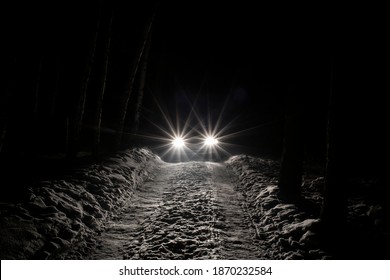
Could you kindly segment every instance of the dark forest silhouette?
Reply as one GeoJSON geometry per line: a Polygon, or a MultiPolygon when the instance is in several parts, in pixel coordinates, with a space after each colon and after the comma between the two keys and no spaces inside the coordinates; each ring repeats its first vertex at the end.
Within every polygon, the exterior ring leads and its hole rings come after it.
{"type": "MultiPolygon", "coordinates": [[[[19,159],[26,159],[32,163],[43,155],[65,154],[63,161],[75,162],[80,152],[90,151],[97,158],[102,155],[143,143],[130,135],[136,135],[141,125],[143,102],[151,102],[145,96],[149,79],[150,60],[153,64],[154,41],[155,27],[164,16],[164,11],[152,1],[127,7],[115,1],[111,2],[102,0],[83,5],[75,12],[72,6],[48,15],[35,6],[35,15],[24,12],[15,17],[14,26],[9,28],[8,47],[5,59],[7,63],[3,67],[6,71],[5,81],[2,85],[0,120],[0,156],[4,166],[19,159]]],[[[364,90],[370,89],[367,84],[373,80],[372,76],[355,75],[358,71],[353,69],[356,62],[349,64],[350,57],[345,58],[341,45],[344,41],[339,41],[331,36],[335,40],[320,48],[322,52],[327,52],[316,66],[322,69],[325,92],[321,93],[320,101],[315,100],[313,89],[306,85],[311,76],[313,50],[306,52],[304,39],[302,45],[291,47],[288,53],[281,54],[280,63],[282,70],[275,71],[270,82],[285,98],[280,110],[284,112],[283,142],[279,182],[280,198],[300,204],[300,192],[306,152],[305,139],[313,124],[312,117],[316,104],[321,104],[322,118],[327,122],[318,122],[322,135],[322,159],[319,163],[325,176],[324,201],[320,217],[323,223],[323,230],[330,239],[335,228],[342,229],[346,224],[347,179],[352,163],[360,152],[351,147],[352,138],[345,137],[348,133],[349,119],[358,116],[359,109],[354,108],[351,114],[347,108],[354,106],[348,90],[356,90],[359,86],[349,88],[348,82],[360,83],[359,76],[365,78],[364,90]]],[[[366,118],[357,117],[357,122],[383,122],[380,115],[371,115],[366,118]]],[[[372,153],[377,154],[382,151],[384,139],[370,142],[366,146],[377,146],[372,153]]],[[[377,160],[364,151],[367,147],[360,146],[362,153],[360,161],[377,160]]],[[[367,95],[368,103],[361,108],[367,108],[381,101],[367,95]]],[[[362,68],[374,65],[360,57],[362,68]]],[[[363,136],[356,142],[360,144],[371,137],[363,136]]],[[[381,170],[364,170],[371,173],[382,175],[381,170]]],[[[357,101],[358,107],[367,101],[363,99],[357,101]]],[[[328,33],[324,32],[319,35],[328,38],[328,33]]],[[[288,33],[292,37],[305,35],[288,33]]],[[[379,85],[374,85],[371,90],[379,89],[379,85]]],[[[375,123],[374,127],[381,129],[380,124],[375,123]]],[[[361,133],[373,134],[374,130],[361,133]]]]}

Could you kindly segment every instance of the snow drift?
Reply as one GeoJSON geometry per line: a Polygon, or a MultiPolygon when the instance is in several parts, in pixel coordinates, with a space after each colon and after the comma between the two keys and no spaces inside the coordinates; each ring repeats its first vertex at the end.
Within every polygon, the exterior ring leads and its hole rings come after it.
{"type": "MultiPolygon", "coordinates": [[[[309,213],[300,209],[297,205],[285,203],[278,198],[278,189],[277,184],[279,168],[278,163],[274,161],[242,155],[230,157],[227,164],[238,177],[237,187],[243,194],[246,199],[246,207],[251,216],[252,224],[256,229],[258,239],[268,259],[324,259],[329,258],[326,252],[320,249],[316,232],[318,228],[319,222],[317,215],[309,213]]],[[[304,177],[303,194],[307,200],[317,203],[321,202],[321,196],[318,191],[319,187],[323,181],[323,177],[304,177]]]]}
{"type": "Polygon", "coordinates": [[[76,246],[82,249],[83,245],[93,241],[93,236],[104,229],[105,224],[121,207],[132,195],[136,187],[143,183],[150,173],[160,163],[161,159],[146,149],[132,149],[119,154],[106,160],[100,164],[96,164],[84,169],[79,170],[64,180],[55,180],[39,182],[28,189],[28,200],[17,204],[1,203],[0,208],[0,259],[39,259],[60,258],[71,246],[76,246]]]}

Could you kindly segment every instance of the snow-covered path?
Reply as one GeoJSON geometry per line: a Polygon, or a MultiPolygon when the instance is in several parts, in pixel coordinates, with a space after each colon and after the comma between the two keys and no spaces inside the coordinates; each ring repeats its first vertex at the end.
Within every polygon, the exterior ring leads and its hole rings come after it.
{"type": "MultiPolygon", "coordinates": [[[[18,201],[0,201],[0,259],[243,259],[325,259],[333,257],[322,244],[321,225],[318,218],[322,201],[321,192],[324,178],[316,174],[304,174],[302,189],[302,204],[292,204],[278,198],[278,177],[280,165],[275,161],[244,155],[233,156],[223,163],[202,162],[166,163],[148,149],[134,148],[114,155],[101,162],[84,167],[62,177],[36,182],[24,188],[18,201]]],[[[361,232],[348,246],[362,258],[369,256],[379,256],[380,240],[388,243],[388,225],[377,223],[382,206],[355,196],[349,206],[349,218],[361,232]],[[366,250],[359,254],[360,236],[371,236],[375,242],[366,242],[366,250]],[[379,240],[377,235],[382,232],[379,240]]],[[[344,255],[355,257],[355,253],[344,255]]]]}
{"type": "Polygon", "coordinates": [[[104,232],[99,236],[96,245],[89,258],[94,259],[256,259],[263,257],[256,244],[256,232],[246,214],[244,200],[241,194],[235,190],[232,176],[226,168],[224,164],[207,162],[186,162],[177,164],[163,163],[151,179],[137,189],[132,198],[116,220],[111,221],[104,232]]]}

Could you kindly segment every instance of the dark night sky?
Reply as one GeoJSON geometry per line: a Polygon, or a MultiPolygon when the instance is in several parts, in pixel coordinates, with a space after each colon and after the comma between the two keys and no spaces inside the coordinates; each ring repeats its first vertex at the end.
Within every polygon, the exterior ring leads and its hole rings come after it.
{"type": "MultiPolygon", "coordinates": [[[[286,92],[292,84],[303,97],[301,106],[304,111],[307,128],[306,134],[308,146],[323,153],[325,145],[325,123],[329,89],[330,61],[334,62],[335,93],[339,98],[342,109],[342,118],[351,153],[358,151],[368,159],[374,154],[381,155],[385,152],[386,104],[384,97],[388,91],[386,68],[388,60],[385,56],[386,44],[385,19],[379,12],[381,7],[352,7],[330,6],[319,4],[308,6],[285,6],[257,3],[253,1],[237,2],[163,1],[159,7],[154,25],[152,50],[149,67],[144,116],[152,122],[160,122],[162,118],[156,109],[154,97],[172,116],[177,109],[180,118],[185,119],[190,109],[187,100],[196,101],[196,110],[204,117],[208,111],[215,118],[220,115],[226,100],[223,124],[235,120],[232,126],[232,132],[276,121],[274,125],[259,128],[233,141],[254,147],[264,144],[267,149],[280,150],[280,137],[286,92]]],[[[58,52],[64,67],[65,78],[81,72],[80,62],[86,53],[88,32],[93,29],[98,7],[97,1],[69,1],[22,3],[13,3],[5,20],[7,25],[5,37],[9,47],[3,55],[4,60],[32,61],[17,69],[18,75],[29,76],[31,80],[23,83],[14,82],[19,87],[33,89],[35,78],[36,62],[39,57],[44,57],[48,65],[55,65],[58,52]]],[[[112,64],[111,82],[125,73],[121,67],[131,61],[130,49],[135,49],[147,17],[151,14],[155,1],[108,1],[117,8],[114,24],[118,33],[114,33],[112,55],[117,64],[112,64]]],[[[107,96],[107,105],[112,103],[123,84],[112,82],[111,91],[107,96]]],[[[70,80],[62,78],[63,92],[73,92],[74,86],[70,80]]],[[[150,123],[144,119],[142,125],[145,130],[150,130],[150,123]]],[[[64,109],[70,100],[63,100],[64,109]]],[[[106,110],[113,110],[114,106],[107,106],[106,110]]]]}
{"type": "MultiPolygon", "coordinates": [[[[386,80],[386,41],[384,36],[385,20],[376,7],[336,7],[317,5],[301,7],[283,7],[264,4],[232,3],[202,5],[198,2],[162,5],[156,26],[154,47],[156,52],[152,64],[157,74],[157,86],[151,91],[172,110],[178,107],[184,117],[189,109],[183,105],[183,95],[192,99],[198,97],[197,109],[201,111],[211,110],[217,114],[221,111],[223,101],[227,99],[226,122],[238,118],[233,129],[247,128],[283,118],[285,96],[289,85],[293,84],[304,98],[301,104],[307,129],[305,135],[308,149],[323,155],[325,149],[326,123],[331,62],[334,70],[334,94],[338,97],[340,122],[345,140],[345,152],[352,160],[348,163],[364,171],[374,161],[379,162],[387,152],[385,136],[386,118],[385,92],[390,92],[386,80]]],[[[251,146],[264,145],[269,149],[279,150],[280,122],[273,125],[259,128],[240,138],[231,140],[251,146]]]]}
{"type": "MultiPolygon", "coordinates": [[[[286,67],[289,67],[287,59],[291,59],[289,53],[297,51],[296,58],[297,62],[304,51],[297,46],[299,39],[288,33],[287,29],[288,20],[281,15],[261,15],[261,8],[254,9],[254,5],[246,6],[236,6],[232,4],[227,4],[223,6],[213,6],[187,5],[183,4],[174,10],[167,7],[161,9],[160,20],[160,26],[157,25],[159,40],[164,41],[158,45],[163,51],[156,63],[165,70],[165,77],[176,79],[176,83],[184,85],[187,89],[196,91],[202,87],[213,91],[214,95],[224,96],[233,91],[237,98],[258,97],[260,92],[254,92],[264,85],[269,88],[269,84],[275,84],[278,80],[282,80],[286,67]]],[[[319,58],[325,58],[328,54],[325,46],[320,50],[325,52],[319,58]]]]}
{"type": "MultiPolygon", "coordinates": [[[[232,3],[202,5],[197,2],[188,2],[162,5],[156,26],[154,46],[157,50],[152,63],[156,68],[158,85],[154,93],[173,111],[178,107],[184,119],[188,112],[188,107],[183,99],[188,98],[192,100],[197,99],[196,109],[203,112],[208,111],[218,115],[226,101],[226,110],[224,116],[226,122],[236,119],[234,130],[240,130],[274,122],[273,125],[250,131],[249,135],[245,135],[246,140],[251,139],[252,143],[247,142],[242,144],[255,146],[257,141],[270,141],[279,146],[280,130],[284,104],[284,96],[288,86],[299,80],[305,91],[313,90],[314,94],[304,93],[314,109],[311,113],[316,115],[315,121],[323,122],[329,87],[329,60],[332,50],[332,44],[330,19],[320,11],[315,11],[309,15],[305,12],[297,13],[285,8],[254,4],[232,3]]],[[[317,132],[323,137],[323,130],[320,125],[317,132]]],[[[244,139],[232,139],[240,144],[244,139]]]]}

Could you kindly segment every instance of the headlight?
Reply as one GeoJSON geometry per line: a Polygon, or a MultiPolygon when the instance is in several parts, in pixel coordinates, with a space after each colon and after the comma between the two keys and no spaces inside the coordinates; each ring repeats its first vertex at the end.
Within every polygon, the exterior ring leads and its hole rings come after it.
{"type": "Polygon", "coordinates": [[[177,137],[173,139],[172,143],[173,147],[178,148],[183,148],[185,145],[184,139],[180,137],[177,137]]]}
{"type": "Polygon", "coordinates": [[[218,144],[218,140],[215,138],[211,136],[209,136],[205,138],[204,143],[207,146],[213,146],[217,144],[218,144]]]}

